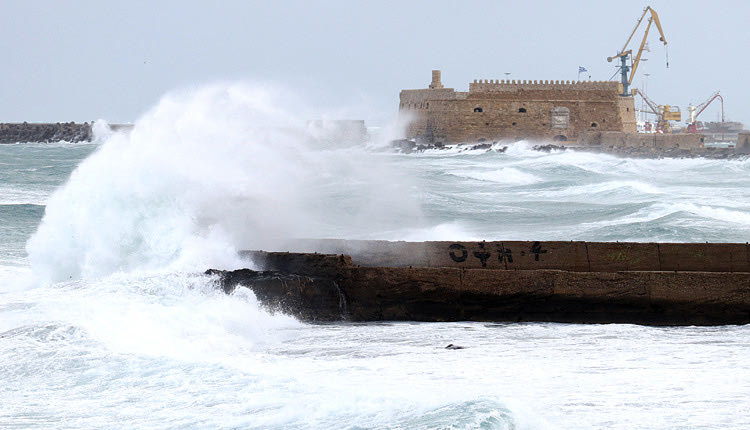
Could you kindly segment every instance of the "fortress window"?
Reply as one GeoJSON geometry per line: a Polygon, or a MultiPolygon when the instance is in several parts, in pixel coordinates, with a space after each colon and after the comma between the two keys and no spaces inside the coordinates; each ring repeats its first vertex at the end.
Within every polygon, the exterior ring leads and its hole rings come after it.
{"type": "Polygon", "coordinates": [[[591,122],[591,127],[594,128],[598,126],[599,125],[595,122],[593,122],[592,124],[591,122]]]}
{"type": "Polygon", "coordinates": [[[487,122],[486,121],[485,126],[489,126],[489,122],[487,122]]]}
{"type": "Polygon", "coordinates": [[[527,109],[525,108],[519,108],[518,111],[520,113],[526,113],[527,111],[527,109]]]}
{"type": "Polygon", "coordinates": [[[561,107],[557,106],[550,109],[550,125],[551,129],[567,129],[569,126],[569,109],[566,107],[561,107]]]}
{"type": "Polygon", "coordinates": [[[518,124],[516,122],[512,122],[512,126],[516,126],[518,124]]]}
{"type": "Polygon", "coordinates": [[[483,112],[483,109],[480,107],[475,107],[473,111],[476,112],[483,112]]]}

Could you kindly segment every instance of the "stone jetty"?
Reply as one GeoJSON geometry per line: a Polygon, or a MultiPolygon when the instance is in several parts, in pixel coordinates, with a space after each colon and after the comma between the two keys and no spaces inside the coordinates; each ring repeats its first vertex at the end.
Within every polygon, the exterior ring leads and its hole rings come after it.
{"type": "Polygon", "coordinates": [[[397,320],[422,321],[532,321],[586,323],[629,323],[653,325],[713,325],[750,323],[750,245],[744,244],[670,243],[546,242],[529,241],[461,242],[332,241],[298,242],[296,250],[324,252],[277,252],[249,251],[244,254],[264,270],[213,271],[227,293],[239,287],[251,288],[264,305],[311,321],[374,321],[397,320]]]}

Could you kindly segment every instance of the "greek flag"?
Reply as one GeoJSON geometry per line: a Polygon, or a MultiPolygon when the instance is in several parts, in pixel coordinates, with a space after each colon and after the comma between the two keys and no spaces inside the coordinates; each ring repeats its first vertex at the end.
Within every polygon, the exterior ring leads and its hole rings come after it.
{"type": "Polygon", "coordinates": [[[580,73],[587,72],[587,69],[585,67],[581,66],[579,66],[578,71],[580,73]]]}

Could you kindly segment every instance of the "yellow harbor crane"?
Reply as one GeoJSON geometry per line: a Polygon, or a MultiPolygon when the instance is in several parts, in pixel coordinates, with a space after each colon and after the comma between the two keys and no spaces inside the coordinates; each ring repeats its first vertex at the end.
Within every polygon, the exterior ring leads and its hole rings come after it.
{"type": "Polygon", "coordinates": [[[664,105],[658,105],[654,102],[641,91],[636,89],[634,93],[640,95],[644,101],[650,108],[652,113],[657,116],[656,131],[658,133],[672,133],[672,129],[670,121],[681,121],[681,112],[678,106],[664,105]]]}
{"type": "MultiPolygon", "coordinates": [[[[654,23],[659,31],[660,35],[660,40],[666,48],[667,42],[659,20],[658,14],[649,6],[644,9],[642,15],[631,33],[622,49],[614,56],[606,58],[608,62],[612,62],[615,58],[620,58],[621,62],[620,70],[622,91],[621,96],[632,96],[629,87],[633,81],[634,76],[640,62],[642,54],[644,50],[651,25],[654,23]],[[628,49],[628,46],[647,13],[650,12],[648,23],[635,59],[628,65],[628,57],[632,57],[632,49],[628,49]],[[630,71],[630,75],[628,77],[628,71],[630,71]]],[[[668,56],[668,52],[666,65],[669,67],[668,56]]]]}

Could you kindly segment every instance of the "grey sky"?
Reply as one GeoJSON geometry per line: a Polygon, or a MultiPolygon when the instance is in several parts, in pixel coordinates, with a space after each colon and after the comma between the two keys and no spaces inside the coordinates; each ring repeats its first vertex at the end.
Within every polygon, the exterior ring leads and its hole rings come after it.
{"type": "MultiPolygon", "coordinates": [[[[444,85],[465,91],[473,79],[503,79],[508,71],[511,79],[576,79],[578,66],[585,66],[594,80],[608,80],[617,69],[605,60],[621,47],[647,3],[598,1],[419,1],[409,2],[369,1],[139,1],[117,2],[87,1],[1,1],[0,6],[0,121],[83,121],[101,118],[114,122],[132,122],[169,90],[224,79],[271,82],[292,88],[319,110],[344,109],[348,117],[366,119],[371,126],[383,123],[396,114],[400,89],[421,88],[429,84],[431,68],[442,69],[444,85]]],[[[699,104],[717,88],[723,93],[727,118],[750,123],[750,87],[746,83],[750,37],[747,21],[750,3],[738,1],[654,1],[650,3],[660,16],[669,45],[669,69],[665,69],[665,53],[654,27],[649,38],[651,50],[634,81],[640,88],[643,74],[649,72],[648,93],[659,104],[677,104],[684,112],[688,103],[699,104]]],[[[717,120],[718,105],[704,112],[702,120],[717,120]]]]}

